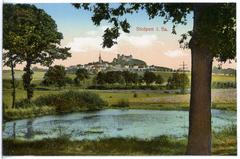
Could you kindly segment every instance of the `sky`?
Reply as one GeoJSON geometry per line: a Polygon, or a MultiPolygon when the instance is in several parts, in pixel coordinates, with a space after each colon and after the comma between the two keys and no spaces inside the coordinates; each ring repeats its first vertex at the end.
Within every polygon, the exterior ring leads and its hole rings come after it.
{"type": "MultiPolygon", "coordinates": [[[[113,48],[103,49],[101,45],[102,41],[102,36],[105,29],[112,25],[106,22],[102,22],[100,26],[95,26],[91,20],[92,13],[88,11],[75,9],[71,4],[63,3],[56,4],[44,3],[34,4],[38,8],[42,9],[54,19],[58,27],[58,31],[62,33],[64,37],[61,43],[61,47],[70,47],[71,49],[72,57],[63,61],[61,60],[55,61],[54,64],[58,64],[68,66],[80,64],[84,64],[98,60],[99,53],[101,53],[102,59],[105,61],[110,61],[119,54],[129,55],[131,54],[135,58],[143,60],[149,65],[154,65],[166,67],[170,67],[175,69],[179,68],[183,61],[187,64],[189,70],[191,66],[191,55],[189,49],[180,49],[178,41],[182,33],[186,33],[187,31],[192,30],[193,24],[193,15],[192,13],[187,16],[187,25],[178,25],[176,29],[177,35],[171,33],[172,23],[163,24],[163,18],[159,17],[150,20],[144,10],[132,15],[127,15],[121,18],[127,19],[131,26],[130,32],[129,34],[121,32],[121,34],[118,40],[118,44],[111,47],[113,48]],[[147,31],[143,31],[142,28],[154,28],[154,30],[147,31]]],[[[230,67],[233,68],[237,65],[234,63],[227,63],[222,66],[226,68],[230,67]]],[[[24,65],[18,65],[17,68],[22,69],[24,65]]],[[[215,60],[214,65],[218,64],[215,60]]]]}

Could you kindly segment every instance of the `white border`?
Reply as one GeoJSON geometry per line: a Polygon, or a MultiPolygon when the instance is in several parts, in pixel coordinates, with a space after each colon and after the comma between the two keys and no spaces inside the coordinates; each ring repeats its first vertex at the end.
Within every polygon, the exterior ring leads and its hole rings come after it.
{"type": "MultiPolygon", "coordinates": [[[[240,59],[240,55],[239,55],[238,51],[240,48],[240,44],[238,38],[239,36],[240,38],[240,34],[238,31],[240,23],[238,19],[240,16],[239,7],[240,9],[240,3],[237,2],[237,0],[220,0],[216,1],[212,0],[211,1],[207,0],[198,1],[188,0],[176,1],[178,0],[160,0],[162,1],[156,0],[101,0],[95,1],[97,0],[77,0],[79,1],[73,0],[5,0],[3,1],[1,0],[2,3],[76,3],[81,2],[94,3],[98,2],[102,3],[106,2],[111,3],[116,2],[114,3],[121,2],[173,2],[179,3],[186,2],[193,3],[202,2],[200,3],[209,2],[236,2],[237,4],[237,59],[240,59]]],[[[2,158],[16,159],[14,158],[21,159],[37,159],[48,158],[46,159],[55,158],[59,159],[72,158],[70,159],[83,158],[116,158],[114,159],[123,158],[135,158],[142,159],[146,157],[151,159],[162,158],[178,159],[179,158],[197,158],[202,159],[203,157],[203,156],[56,156],[10,156],[12,157],[5,156],[2,158]]],[[[238,118],[237,121],[237,156],[204,156],[204,159],[205,158],[212,158],[231,159],[236,158],[240,155],[239,144],[240,129],[238,125],[238,118]]],[[[0,7],[1,14],[0,12],[1,18],[0,26],[1,28],[0,33],[1,37],[0,38],[1,40],[0,47],[2,51],[2,4],[0,7]]],[[[238,108],[239,98],[240,97],[238,88],[240,88],[240,83],[237,81],[237,106],[238,108]]],[[[238,62],[237,65],[237,78],[238,80],[240,76],[238,68],[240,68],[240,64],[238,62]]],[[[2,139],[0,142],[0,153],[2,156],[2,139]]],[[[0,130],[0,136],[2,136],[2,124],[1,125],[0,130]]],[[[2,112],[1,110],[0,119],[1,123],[2,123],[2,112]]],[[[2,80],[0,82],[0,90],[2,90],[2,80]]],[[[239,117],[240,116],[240,112],[238,110],[237,112],[237,117],[239,117]]],[[[1,68],[2,70],[2,56],[0,56],[1,62],[1,68]]],[[[1,70],[0,76],[1,80],[2,78],[2,72],[1,70]]],[[[0,100],[1,102],[2,100],[2,96],[1,95],[0,100]]],[[[0,92],[3,93],[2,91],[0,92]]],[[[1,103],[2,106],[2,101],[1,103]]]]}

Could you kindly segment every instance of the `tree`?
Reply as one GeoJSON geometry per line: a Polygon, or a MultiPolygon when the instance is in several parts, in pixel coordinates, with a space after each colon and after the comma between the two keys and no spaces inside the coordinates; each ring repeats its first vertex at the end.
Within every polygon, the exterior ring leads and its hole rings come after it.
{"type": "Polygon", "coordinates": [[[123,85],[123,84],[127,83],[125,81],[125,79],[121,73],[118,77],[118,82],[117,80],[118,83],[123,85]]]}
{"type": "Polygon", "coordinates": [[[18,59],[13,53],[9,52],[4,52],[3,55],[3,60],[4,66],[7,66],[11,68],[11,78],[12,90],[13,88],[12,93],[12,108],[15,108],[16,91],[15,77],[14,74],[15,74],[14,69],[19,60],[18,59]]]}
{"type": "Polygon", "coordinates": [[[211,83],[212,65],[213,57],[224,62],[229,59],[234,59],[236,55],[236,3],[154,3],[129,3],[131,4],[122,3],[118,5],[111,5],[102,3],[96,4],[86,4],[72,4],[77,8],[88,10],[93,12],[92,20],[95,25],[99,26],[103,20],[113,24],[111,28],[107,28],[104,32],[103,37],[103,47],[111,47],[115,44],[117,44],[117,39],[120,35],[119,29],[126,33],[129,33],[130,24],[128,23],[126,19],[118,18],[126,14],[132,14],[142,10],[146,11],[150,19],[154,18],[157,16],[163,17],[165,22],[171,21],[173,25],[172,28],[172,33],[176,34],[175,28],[177,24],[187,24],[187,14],[192,13],[194,14],[193,23],[193,29],[182,35],[182,37],[179,41],[182,47],[191,49],[192,62],[191,69],[192,73],[191,80],[191,89],[189,121],[189,128],[187,154],[207,155],[211,154],[211,83]],[[191,38],[190,42],[186,41],[191,38]]]}
{"type": "Polygon", "coordinates": [[[78,68],[80,69],[77,69],[76,74],[75,72],[76,76],[74,79],[75,82],[78,86],[80,83],[80,81],[84,81],[84,80],[89,78],[89,74],[87,70],[82,68],[78,68]]]}
{"type": "Polygon", "coordinates": [[[159,74],[160,75],[156,75],[156,79],[155,82],[160,85],[161,85],[164,81],[163,77],[159,74]]]}
{"type": "Polygon", "coordinates": [[[144,78],[143,76],[144,80],[148,86],[156,80],[156,75],[152,72],[146,71],[144,74],[144,78]]]}
{"type": "Polygon", "coordinates": [[[189,84],[189,79],[186,73],[181,73],[179,77],[180,79],[180,85],[181,93],[185,93],[186,88],[189,84]]]}
{"type": "Polygon", "coordinates": [[[130,84],[131,82],[132,84],[131,76],[129,71],[123,71],[122,74],[125,80],[126,85],[130,84]]]}
{"type": "Polygon", "coordinates": [[[181,82],[180,78],[180,74],[176,72],[177,73],[173,73],[172,76],[169,77],[167,87],[170,89],[179,89],[180,87],[180,82],[181,82]]]}
{"type": "Polygon", "coordinates": [[[167,88],[169,89],[173,89],[173,85],[172,81],[173,81],[171,76],[170,75],[167,81],[167,88]]]}
{"type": "Polygon", "coordinates": [[[4,47],[3,56],[3,62],[4,66],[7,66],[11,68],[11,82],[13,91],[12,92],[12,108],[15,108],[16,88],[15,82],[14,69],[16,66],[16,64],[21,62],[21,60],[18,55],[18,52],[15,47],[16,47],[13,42],[14,42],[15,37],[13,33],[14,29],[13,17],[10,15],[12,14],[11,10],[11,6],[7,5],[4,5],[3,10],[3,49],[4,47]]]}
{"type": "Polygon", "coordinates": [[[170,89],[181,89],[181,92],[184,93],[186,88],[189,84],[189,80],[187,74],[183,73],[181,73],[175,72],[177,73],[173,73],[171,77],[170,76],[168,80],[167,87],[170,89]]]}
{"type": "Polygon", "coordinates": [[[138,81],[138,74],[137,73],[133,73],[128,71],[123,71],[122,74],[123,78],[124,77],[126,85],[134,83],[135,85],[138,81]]]}
{"type": "Polygon", "coordinates": [[[56,65],[52,67],[49,67],[48,71],[44,74],[43,80],[43,84],[48,85],[46,86],[51,85],[55,85],[60,88],[66,85],[67,79],[66,74],[65,67],[60,65],[56,65]]]}
{"type": "Polygon", "coordinates": [[[101,84],[101,85],[106,83],[106,74],[103,72],[99,72],[97,75],[96,79],[97,83],[97,84],[101,84]]]}
{"type": "Polygon", "coordinates": [[[139,75],[137,80],[137,84],[140,85],[144,82],[144,77],[141,75],[139,75]]]}
{"type": "Polygon", "coordinates": [[[121,71],[110,71],[106,72],[106,74],[105,79],[106,83],[112,84],[117,83],[123,84],[125,81],[122,75],[121,71]]]}
{"type": "Polygon", "coordinates": [[[132,78],[132,83],[137,84],[138,82],[139,77],[137,73],[131,73],[131,78],[132,76],[131,80],[132,78]]]}
{"type": "Polygon", "coordinates": [[[57,31],[57,26],[52,18],[48,15],[41,9],[36,8],[34,5],[26,4],[4,4],[4,10],[9,13],[5,19],[8,24],[9,21],[13,27],[10,31],[5,34],[11,44],[12,48],[9,48],[9,52],[16,54],[21,61],[26,63],[24,68],[23,81],[24,88],[27,92],[27,99],[30,100],[33,95],[33,89],[31,83],[33,71],[32,72],[31,66],[34,64],[40,64],[44,66],[50,66],[55,59],[65,59],[72,55],[68,52],[70,48],[60,48],[60,42],[63,37],[61,33],[57,31]]]}

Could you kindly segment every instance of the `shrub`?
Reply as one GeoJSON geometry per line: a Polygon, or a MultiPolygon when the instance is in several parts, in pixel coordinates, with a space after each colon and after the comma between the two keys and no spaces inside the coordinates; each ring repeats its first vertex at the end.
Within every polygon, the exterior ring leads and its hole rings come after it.
{"type": "Polygon", "coordinates": [[[15,103],[16,108],[27,108],[31,107],[36,106],[34,103],[26,99],[22,99],[24,100],[20,100],[15,103]]]}
{"type": "Polygon", "coordinates": [[[133,95],[134,98],[137,98],[138,96],[137,92],[136,94],[135,92],[133,95]]]}
{"type": "Polygon", "coordinates": [[[44,105],[52,106],[55,107],[57,112],[71,112],[77,110],[96,110],[101,108],[106,105],[108,104],[100,98],[98,94],[91,92],[83,92],[73,91],[69,91],[67,92],[66,92],[58,94],[54,94],[45,96],[41,96],[34,101],[35,104],[39,106],[44,105]]]}
{"type": "Polygon", "coordinates": [[[213,88],[236,88],[235,83],[233,82],[213,82],[212,85],[213,88]]]}
{"type": "Polygon", "coordinates": [[[43,96],[38,97],[37,99],[30,102],[27,100],[21,100],[16,102],[16,108],[18,109],[5,109],[4,115],[4,119],[7,120],[12,120],[22,118],[27,118],[36,116],[52,114],[66,112],[70,112],[84,110],[96,110],[102,108],[102,107],[107,105],[107,103],[100,98],[98,94],[91,92],[68,91],[63,93],[58,94],[54,94],[43,96]]]}

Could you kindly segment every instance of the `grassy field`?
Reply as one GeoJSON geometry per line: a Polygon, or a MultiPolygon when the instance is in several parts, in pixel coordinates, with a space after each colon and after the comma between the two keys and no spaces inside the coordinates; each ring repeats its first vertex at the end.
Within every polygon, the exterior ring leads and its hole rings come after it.
{"type": "MultiPolygon", "coordinates": [[[[39,141],[25,141],[18,139],[14,140],[10,139],[3,139],[3,154],[6,155],[184,155],[186,150],[187,138],[179,139],[169,136],[162,136],[149,140],[142,140],[134,138],[121,138],[101,139],[93,141],[86,140],[80,141],[72,141],[68,138],[63,136],[63,137],[55,139],[47,139],[39,141]]],[[[170,110],[185,110],[189,108],[189,102],[190,94],[184,94],[168,93],[162,90],[94,90],[80,89],[80,87],[68,86],[67,87],[60,89],[53,87],[48,87],[49,90],[35,90],[32,101],[41,96],[46,96],[52,94],[58,94],[70,90],[95,92],[105,101],[109,104],[106,108],[120,108],[115,106],[122,100],[126,100],[129,105],[128,107],[121,107],[121,109],[147,109],[170,110]]],[[[214,155],[236,155],[237,153],[236,126],[231,126],[218,133],[213,132],[213,138],[212,151],[214,155]]],[[[236,111],[236,89],[212,89],[212,108],[236,111]]],[[[29,108],[13,109],[10,108],[11,102],[11,89],[3,89],[3,100],[5,107],[5,111],[17,111],[21,118],[27,118],[23,115],[31,115],[28,117],[32,117],[41,115],[54,114],[55,110],[51,107],[46,106],[29,108]]],[[[213,80],[221,82],[234,81],[234,77],[219,75],[213,75],[213,80]]],[[[26,92],[21,87],[16,90],[16,100],[19,101],[26,98],[26,92]]],[[[38,84],[40,83],[44,74],[43,72],[38,72],[34,74],[33,84],[38,84]]],[[[10,79],[10,74],[6,70],[3,74],[3,79],[10,79]]],[[[16,71],[16,78],[21,80],[22,71],[16,71]]],[[[164,78],[168,79],[169,73],[165,73],[164,78]]],[[[68,74],[70,78],[74,79],[74,74],[68,74]]]]}
{"type": "MultiPolygon", "coordinates": [[[[33,76],[33,80],[42,80],[45,73],[46,72],[42,72],[39,71],[35,72],[34,72],[33,76]]],[[[11,71],[7,70],[3,70],[2,77],[4,79],[11,79],[11,71]]],[[[22,76],[24,72],[20,70],[15,70],[15,78],[18,80],[22,79],[22,76]]]]}
{"type": "MultiPolygon", "coordinates": [[[[188,109],[189,103],[190,94],[170,94],[152,90],[138,90],[133,91],[119,90],[114,91],[106,90],[87,90],[95,92],[100,95],[103,99],[109,103],[109,107],[113,107],[113,105],[117,104],[120,100],[124,99],[129,102],[130,108],[139,109],[188,109]]],[[[213,105],[211,106],[214,108],[229,110],[236,110],[236,89],[213,89],[212,92],[213,105]]],[[[33,100],[40,96],[42,96],[50,94],[54,94],[66,91],[68,90],[59,90],[57,89],[55,90],[42,91],[38,90],[34,91],[34,95],[33,100]]],[[[3,91],[3,100],[5,104],[9,106],[11,103],[11,90],[9,89],[3,91]]],[[[22,99],[26,98],[26,91],[17,88],[16,97],[18,101],[22,99]]],[[[86,91],[84,88],[78,91],[86,91]]]]}
{"type": "MultiPolygon", "coordinates": [[[[162,90],[93,90],[81,89],[84,87],[78,87],[73,85],[69,85],[60,89],[53,86],[49,87],[44,87],[39,85],[45,72],[35,72],[32,83],[42,88],[46,88],[48,90],[34,90],[34,95],[32,101],[41,96],[46,96],[52,94],[60,93],[66,91],[71,90],[96,92],[102,99],[109,104],[104,108],[110,108],[139,109],[167,110],[185,110],[189,109],[189,104],[190,94],[178,94],[168,93],[162,90]],[[127,106],[121,105],[123,100],[127,106]]],[[[227,110],[231,110],[236,111],[236,89],[212,89],[212,108],[227,110]]],[[[11,110],[10,108],[12,100],[11,94],[12,92],[11,87],[11,83],[8,82],[6,88],[6,82],[3,91],[3,97],[4,107],[6,111],[10,114],[16,112],[16,110],[11,110]]],[[[16,79],[18,79],[18,83],[19,87],[17,87],[16,92],[16,102],[20,101],[26,98],[26,91],[23,90],[21,78],[23,71],[16,71],[16,79]]],[[[14,119],[21,117],[23,118],[28,117],[31,112],[43,112],[42,115],[51,113],[53,110],[47,106],[44,111],[36,107],[38,109],[28,110],[22,110],[22,115],[15,118],[14,114],[9,116],[9,120],[14,119]]],[[[234,80],[234,78],[229,76],[219,75],[215,75],[213,80],[221,80],[225,81],[234,80]]],[[[3,71],[3,79],[10,79],[10,71],[3,71]]],[[[157,72],[162,74],[166,78],[171,75],[171,73],[161,72],[157,72]]],[[[73,74],[68,74],[68,78],[69,77],[73,79],[75,75],[73,74]]],[[[90,78],[85,84],[86,85],[92,82],[90,78]]]]}
{"type": "Polygon", "coordinates": [[[215,82],[235,82],[235,77],[234,76],[230,76],[224,75],[216,74],[212,76],[212,81],[215,82]]]}
{"type": "MultiPolygon", "coordinates": [[[[67,137],[63,137],[55,139],[47,139],[39,141],[29,141],[6,139],[3,140],[3,155],[68,155],[184,155],[186,151],[187,138],[179,139],[169,136],[162,136],[149,140],[142,140],[135,138],[119,138],[101,139],[92,141],[88,140],[78,141],[70,141],[67,137]]],[[[213,132],[212,143],[212,155],[237,155],[236,125],[231,127],[227,128],[220,132],[216,133],[213,132]]]]}

